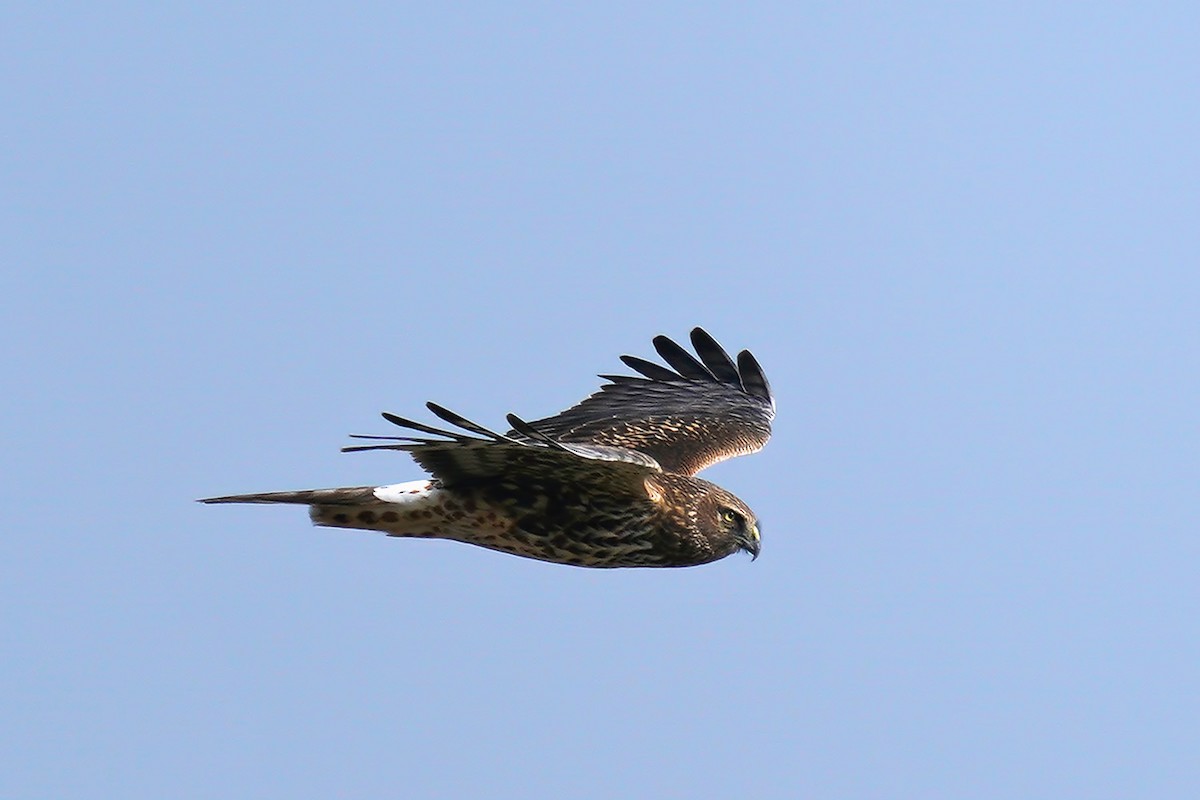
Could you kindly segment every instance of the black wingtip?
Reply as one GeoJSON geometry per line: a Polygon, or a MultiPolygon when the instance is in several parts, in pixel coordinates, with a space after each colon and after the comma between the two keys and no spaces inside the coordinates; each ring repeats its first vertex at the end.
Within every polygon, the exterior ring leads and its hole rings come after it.
{"type": "Polygon", "coordinates": [[[360,452],[372,450],[387,450],[410,451],[414,446],[433,441],[409,436],[392,436],[357,434],[349,434],[350,438],[365,440],[390,442],[391,444],[358,445],[346,446],[340,449],[342,453],[355,452],[360,452]]]}
{"type": "Polygon", "coordinates": [[[687,379],[714,381],[713,373],[685,349],[667,336],[660,335],[653,338],[652,344],[661,357],[682,376],[687,379]]]}
{"type": "Polygon", "coordinates": [[[424,404],[430,412],[444,421],[456,425],[461,426],[463,422],[468,422],[464,417],[432,401],[429,401],[424,404]]]}
{"type": "Polygon", "coordinates": [[[433,402],[427,402],[426,405],[429,410],[444,421],[468,431],[498,441],[511,441],[504,435],[485,427],[466,418],[461,415],[433,402]]]}
{"type": "Polygon", "coordinates": [[[361,452],[382,450],[403,451],[410,451],[413,445],[409,444],[394,444],[390,445],[368,445],[346,446],[341,448],[339,452],[348,453],[361,452]]]}
{"type": "MultiPolygon", "coordinates": [[[[655,336],[652,341],[657,352],[674,370],[636,356],[622,355],[620,360],[640,375],[653,381],[706,380],[737,386],[747,394],[765,399],[774,405],[773,395],[762,368],[748,351],[742,351],[736,360],[703,327],[697,326],[690,331],[689,339],[699,359],[666,335],[655,336]]],[[[636,377],[600,375],[613,383],[634,382],[641,379],[636,377]]]]}
{"type": "Polygon", "coordinates": [[[693,346],[705,366],[717,380],[726,383],[740,384],[741,378],[738,369],[726,351],[713,337],[700,327],[696,327],[691,331],[690,338],[693,346]]]}
{"type": "Polygon", "coordinates": [[[508,413],[505,418],[513,430],[524,435],[536,435],[538,432],[527,422],[513,413],[508,413]]]}
{"type": "Polygon", "coordinates": [[[774,397],[768,381],[762,368],[752,354],[747,350],[743,350],[738,355],[738,367],[743,387],[747,393],[757,396],[769,401],[774,405],[774,397]]]}
{"type": "Polygon", "coordinates": [[[520,434],[536,440],[545,442],[549,440],[548,436],[534,427],[530,423],[513,413],[506,414],[506,420],[512,429],[520,434]]]}
{"type": "Polygon", "coordinates": [[[680,379],[680,375],[658,364],[636,356],[628,355],[621,355],[620,360],[627,366],[649,379],[661,381],[676,381],[680,379]]]}
{"type": "Polygon", "coordinates": [[[505,418],[513,430],[522,435],[553,449],[566,451],[570,452],[568,447],[538,429],[531,424],[510,412],[505,418]]]}
{"type": "Polygon", "coordinates": [[[382,417],[387,421],[400,427],[414,430],[433,435],[445,437],[452,439],[461,438],[460,434],[436,428],[423,423],[412,420],[387,412],[382,412],[382,417]]]}

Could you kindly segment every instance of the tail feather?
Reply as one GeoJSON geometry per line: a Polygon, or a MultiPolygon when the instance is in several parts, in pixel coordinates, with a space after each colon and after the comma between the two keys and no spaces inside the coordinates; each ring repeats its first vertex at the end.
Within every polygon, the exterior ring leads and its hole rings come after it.
{"type": "MultiPolygon", "coordinates": [[[[382,531],[394,536],[416,537],[453,536],[453,526],[447,519],[448,512],[443,506],[443,491],[434,488],[429,479],[385,486],[357,487],[234,495],[208,498],[198,501],[205,503],[247,503],[308,505],[310,518],[316,525],[339,528],[349,528],[382,531]]],[[[485,523],[494,524],[494,512],[491,519],[485,519],[486,510],[478,509],[474,512],[481,518],[473,522],[476,529],[485,523]]],[[[465,513],[459,510],[459,518],[465,513]]]]}
{"type": "Polygon", "coordinates": [[[341,488],[236,495],[205,498],[198,501],[206,504],[227,503],[275,503],[313,505],[313,504],[348,505],[376,501],[374,494],[375,487],[347,487],[341,488]]]}

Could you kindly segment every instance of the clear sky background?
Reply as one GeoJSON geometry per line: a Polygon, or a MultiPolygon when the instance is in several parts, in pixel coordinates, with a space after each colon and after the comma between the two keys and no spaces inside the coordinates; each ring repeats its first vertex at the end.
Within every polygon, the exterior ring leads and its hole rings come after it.
{"type": "Polygon", "coordinates": [[[204,3],[10,3],[0,14],[0,325],[4,343],[2,532],[0,551],[0,796],[7,798],[1071,798],[1200,797],[1200,377],[1200,13],[1194,3],[599,3],[204,3]],[[423,474],[400,454],[339,454],[348,432],[388,432],[379,410],[416,415],[430,398],[488,424],[552,413],[591,392],[624,352],[650,356],[653,334],[684,337],[694,324],[759,357],[778,395],[777,434],[764,452],[705,472],[746,499],[764,520],[764,554],[688,570],[590,571],[538,563],[461,545],[312,528],[300,508],[198,506],[197,496],[397,481],[423,474]]]}

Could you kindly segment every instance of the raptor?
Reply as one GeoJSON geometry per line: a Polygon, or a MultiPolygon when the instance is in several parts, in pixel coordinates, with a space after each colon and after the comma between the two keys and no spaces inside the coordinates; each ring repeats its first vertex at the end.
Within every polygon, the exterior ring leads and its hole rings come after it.
{"type": "Polygon", "coordinates": [[[543,561],[595,568],[693,566],[718,560],[741,550],[758,557],[761,541],[757,517],[744,502],[726,490],[694,475],[715,462],[760,450],[769,439],[776,403],[759,362],[745,349],[734,359],[704,330],[695,327],[689,336],[695,354],[663,335],[652,342],[666,366],[632,355],[620,359],[638,375],[601,375],[607,382],[595,393],[555,416],[529,422],[509,413],[506,433],[488,429],[434,403],[426,407],[450,428],[440,428],[384,412],[383,418],[408,432],[404,436],[353,436],[373,443],[345,447],[344,451],[393,450],[407,452],[430,476],[425,479],[390,485],[233,495],[203,499],[203,503],[276,503],[309,505],[312,522],[322,526],[380,531],[394,537],[449,539],[543,561]]]}

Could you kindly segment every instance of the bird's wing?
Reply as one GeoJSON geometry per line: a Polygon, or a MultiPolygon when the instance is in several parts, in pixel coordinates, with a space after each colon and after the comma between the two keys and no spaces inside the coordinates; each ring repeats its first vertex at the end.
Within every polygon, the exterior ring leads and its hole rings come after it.
{"type": "MultiPolygon", "coordinates": [[[[529,426],[563,443],[577,443],[633,450],[650,456],[666,471],[689,475],[721,460],[758,451],[768,442],[775,410],[774,397],[761,367],[748,351],[739,352],[736,363],[706,331],[695,327],[690,337],[699,359],[664,335],[652,340],[656,351],[673,369],[634,356],[622,355],[621,360],[642,376],[601,375],[610,382],[578,404],[554,416],[529,422],[529,426]]],[[[509,436],[521,435],[516,429],[509,436]]]]}
{"type": "Polygon", "coordinates": [[[590,482],[609,491],[628,491],[645,496],[644,480],[647,475],[662,471],[654,459],[643,453],[619,447],[560,442],[554,437],[530,427],[528,423],[511,414],[507,418],[520,438],[498,434],[432,402],[426,406],[441,419],[473,435],[433,427],[388,413],[382,414],[389,422],[431,436],[355,436],[362,439],[385,440],[390,443],[345,447],[343,451],[394,450],[408,452],[416,462],[447,488],[502,479],[519,485],[524,477],[534,479],[556,478],[581,485],[590,482]]]}

